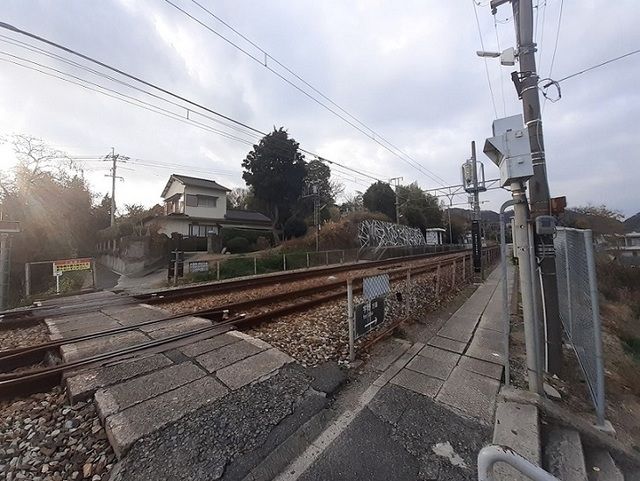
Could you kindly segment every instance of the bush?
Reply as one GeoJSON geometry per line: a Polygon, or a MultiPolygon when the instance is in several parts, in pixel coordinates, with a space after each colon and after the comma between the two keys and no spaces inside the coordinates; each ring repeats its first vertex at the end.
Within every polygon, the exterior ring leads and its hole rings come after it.
{"type": "Polygon", "coordinates": [[[247,238],[243,237],[235,237],[230,239],[226,242],[226,246],[228,250],[232,253],[245,253],[249,251],[250,242],[247,238]]]}
{"type": "Polygon", "coordinates": [[[304,236],[307,232],[307,226],[304,220],[298,217],[291,217],[285,222],[284,226],[283,231],[285,238],[289,239],[295,237],[300,237],[304,236]]]}

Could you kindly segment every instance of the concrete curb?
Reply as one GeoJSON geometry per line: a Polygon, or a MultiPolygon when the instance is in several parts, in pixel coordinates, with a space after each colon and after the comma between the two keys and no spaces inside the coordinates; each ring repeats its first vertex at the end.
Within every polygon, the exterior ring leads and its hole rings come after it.
{"type": "Polygon", "coordinates": [[[537,406],[544,415],[550,418],[559,425],[573,429],[579,432],[584,442],[607,449],[615,458],[621,458],[622,461],[631,461],[640,467],[640,454],[634,451],[616,439],[604,433],[588,422],[576,414],[557,404],[536,394],[521,390],[512,388],[503,387],[498,396],[503,400],[521,404],[531,404],[537,406]]]}

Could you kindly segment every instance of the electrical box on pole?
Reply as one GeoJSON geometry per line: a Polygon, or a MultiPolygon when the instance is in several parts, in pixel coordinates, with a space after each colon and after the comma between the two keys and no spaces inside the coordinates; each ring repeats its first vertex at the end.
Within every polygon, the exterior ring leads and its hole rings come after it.
{"type": "Polygon", "coordinates": [[[500,180],[503,187],[518,181],[525,181],[533,176],[533,164],[527,128],[523,126],[523,122],[521,114],[496,120],[493,123],[493,137],[486,139],[483,151],[500,169],[500,180]]]}

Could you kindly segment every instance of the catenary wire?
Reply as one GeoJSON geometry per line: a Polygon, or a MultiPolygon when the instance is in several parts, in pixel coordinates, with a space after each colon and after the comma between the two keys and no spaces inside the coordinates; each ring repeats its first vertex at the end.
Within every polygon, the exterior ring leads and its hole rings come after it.
{"type": "MultiPolygon", "coordinates": [[[[347,113],[351,117],[358,123],[364,126],[368,131],[366,131],[328,105],[311,94],[270,66],[261,59],[252,54],[211,27],[170,0],[163,0],[173,7],[238,50],[264,67],[272,73],[310,99],[330,112],[380,146],[427,177],[439,184],[445,185],[446,181],[433,172],[428,169],[389,141],[354,117],[347,113]]],[[[258,46],[255,47],[277,63],[282,65],[258,46]]],[[[345,110],[338,106],[339,110],[345,110]]],[[[329,100],[333,105],[335,102],[329,100]]],[[[255,46],[253,42],[250,43],[255,46]]],[[[285,66],[284,68],[289,71],[285,66]]]]}
{"type": "MultiPolygon", "coordinates": [[[[498,114],[496,106],[495,98],[490,78],[489,70],[487,61],[485,57],[483,57],[485,68],[486,75],[491,97],[492,104],[494,112],[496,118],[498,118],[498,114]]],[[[475,1],[471,0],[473,5],[474,13],[479,36],[481,47],[484,52],[485,49],[479,19],[477,11],[477,6],[475,1]]]]}

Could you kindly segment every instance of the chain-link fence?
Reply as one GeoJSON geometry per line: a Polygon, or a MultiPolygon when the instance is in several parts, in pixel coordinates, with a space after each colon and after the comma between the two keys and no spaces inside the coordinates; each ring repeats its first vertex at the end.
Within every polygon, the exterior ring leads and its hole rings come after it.
{"type": "Polygon", "coordinates": [[[558,227],[554,244],[556,255],[556,267],[561,320],[565,331],[575,351],[586,380],[595,408],[599,425],[604,423],[605,396],[603,359],[597,283],[592,235],[592,231],[558,227]]]}

